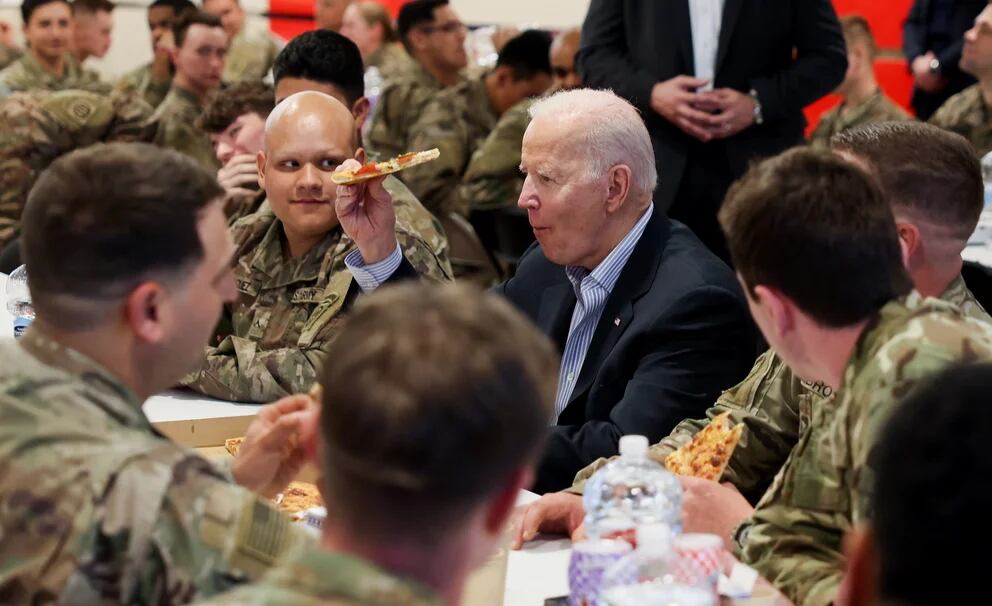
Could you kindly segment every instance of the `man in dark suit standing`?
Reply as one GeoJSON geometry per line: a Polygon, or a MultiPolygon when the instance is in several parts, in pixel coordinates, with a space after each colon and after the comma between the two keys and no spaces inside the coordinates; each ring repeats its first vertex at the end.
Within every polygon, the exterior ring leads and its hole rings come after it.
{"type": "Polygon", "coordinates": [[[927,120],[949,98],[975,82],[974,78],[962,71],[959,66],[963,48],[963,35],[973,24],[976,17],[987,5],[987,0],[915,0],[903,27],[903,50],[915,83],[911,103],[920,120],[927,120]]]}
{"type": "Polygon", "coordinates": [[[830,0],[655,0],[592,0],[583,28],[578,66],[587,86],[610,88],[629,100],[644,116],[652,138],[661,180],[654,200],[673,218],[687,224],[706,245],[725,260],[729,259],[716,215],[727,188],[754,159],[775,154],[802,141],[805,122],[801,109],[834,89],[842,80],[846,70],[846,54],[842,33],[830,0]]]}
{"type": "MultiPolygon", "coordinates": [[[[657,441],[682,420],[702,413],[720,392],[741,379],[753,363],[757,347],[747,305],[732,270],[706,249],[685,226],[669,220],[651,201],[657,178],[650,137],[636,109],[613,93],[583,89],[563,92],[538,102],[531,108],[532,121],[523,138],[521,169],[526,175],[518,205],[526,210],[538,241],[522,258],[515,277],[496,288],[554,340],[562,352],[553,423],[534,489],[540,493],[569,487],[577,471],[600,457],[616,455],[619,437],[633,432],[657,441]]],[[[387,216],[391,209],[389,197],[375,181],[365,185],[338,188],[338,214],[369,216],[367,221],[348,222],[366,229],[351,235],[363,250],[381,251],[372,260],[353,255],[346,261],[360,286],[368,292],[389,279],[407,276],[413,271],[399,254],[387,216]]],[[[351,160],[342,167],[358,167],[351,160]]]]}

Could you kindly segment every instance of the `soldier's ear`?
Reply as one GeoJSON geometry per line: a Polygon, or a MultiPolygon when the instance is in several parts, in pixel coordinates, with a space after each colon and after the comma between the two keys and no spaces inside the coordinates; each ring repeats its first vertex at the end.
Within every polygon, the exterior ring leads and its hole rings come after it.
{"type": "Polygon", "coordinates": [[[265,155],[264,151],[259,151],[256,158],[258,174],[258,181],[259,187],[263,190],[265,190],[265,155]]]}
{"type": "Polygon", "coordinates": [[[356,128],[358,132],[362,131],[365,123],[368,118],[370,110],[370,101],[364,96],[357,99],[352,106],[351,111],[356,123],[356,128]]]}

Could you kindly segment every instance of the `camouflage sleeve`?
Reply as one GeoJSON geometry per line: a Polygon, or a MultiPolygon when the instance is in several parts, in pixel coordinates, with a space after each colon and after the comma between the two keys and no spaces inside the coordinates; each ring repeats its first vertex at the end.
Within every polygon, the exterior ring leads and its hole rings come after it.
{"type": "Polygon", "coordinates": [[[206,460],[192,453],[182,451],[169,443],[135,458],[117,473],[110,487],[98,498],[95,519],[80,541],[78,567],[66,587],[63,604],[93,604],[126,603],[159,604],[185,603],[201,597],[209,597],[242,583],[256,579],[295,548],[309,540],[299,528],[269,504],[248,491],[223,480],[206,460]],[[119,595],[108,592],[109,582],[114,582],[119,595]]]}
{"type": "Polygon", "coordinates": [[[809,143],[815,147],[820,148],[826,148],[829,143],[832,128],[831,123],[833,112],[828,112],[822,116],[816,127],[809,137],[809,143]]]}
{"type": "Polygon", "coordinates": [[[528,103],[510,109],[504,116],[478,149],[473,153],[463,176],[459,192],[459,207],[488,210],[515,206],[523,185],[523,178],[520,172],[521,150],[522,139],[530,119],[525,106],[530,107],[528,103]]]}
{"type": "Polygon", "coordinates": [[[405,258],[423,279],[434,282],[441,282],[453,280],[449,264],[420,236],[401,228],[397,232],[397,238],[405,258]]]}
{"type": "Polygon", "coordinates": [[[419,118],[409,130],[410,149],[414,150],[439,149],[440,155],[437,160],[409,169],[399,174],[402,180],[429,211],[435,214],[453,211],[466,215],[468,208],[460,208],[456,200],[458,184],[469,159],[470,148],[464,125],[460,123],[457,109],[445,99],[436,99],[427,105],[419,118]]]}
{"type": "Polygon", "coordinates": [[[158,107],[167,95],[172,81],[156,82],[152,79],[149,67],[147,65],[124,75],[114,84],[114,91],[120,93],[138,92],[152,108],[158,107]]]}
{"type": "Polygon", "coordinates": [[[159,122],[155,138],[155,144],[176,150],[188,156],[198,162],[204,169],[213,174],[220,168],[219,164],[209,139],[204,133],[195,128],[191,121],[187,122],[178,116],[172,116],[159,122]]]}
{"type": "Polygon", "coordinates": [[[378,154],[381,160],[385,160],[399,155],[406,152],[406,139],[398,125],[404,120],[404,107],[408,105],[407,93],[409,88],[401,81],[387,83],[382,91],[372,115],[366,141],[369,150],[378,154]]]}
{"type": "MultiPolygon", "coordinates": [[[[810,418],[814,398],[824,389],[802,384],[792,373],[779,357],[769,351],[758,358],[749,375],[739,384],[722,393],[713,407],[707,410],[706,418],[685,420],[674,429],[671,434],[652,446],[648,454],[662,465],[668,454],[685,444],[715,416],[729,411],[732,423],[744,423],[745,430],[721,480],[733,483],[752,504],[758,501],[788,458],[789,454],[798,441],[804,424],[800,420],[810,418]]],[[[585,481],[608,460],[601,459],[579,472],[571,491],[580,493],[585,481]]]]}

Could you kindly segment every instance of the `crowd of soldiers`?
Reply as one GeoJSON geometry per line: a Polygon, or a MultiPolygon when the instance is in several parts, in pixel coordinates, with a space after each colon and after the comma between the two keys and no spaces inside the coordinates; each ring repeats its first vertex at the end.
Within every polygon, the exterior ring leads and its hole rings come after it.
{"type": "MultiPolygon", "coordinates": [[[[334,596],[361,604],[456,604],[466,573],[483,560],[511,516],[515,495],[531,481],[550,418],[558,368],[554,345],[503,301],[460,285],[443,221],[513,207],[526,190],[522,151],[541,103],[557,98],[634,108],[610,93],[582,90],[579,30],[503,32],[493,40],[499,56],[486,68],[472,64],[466,50],[467,27],[447,0],[414,0],[403,7],[396,22],[373,0],[316,0],[318,28],[284,43],[252,27],[237,0],[154,0],[146,10],[154,58],[110,84],[83,63],[108,51],[114,5],[107,0],[25,0],[21,8],[27,50],[0,45],[0,271],[29,262],[38,324],[17,343],[0,341],[0,603],[17,603],[304,603],[334,596]],[[265,403],[231,469],[220,469],[158,435],[140,411],[145,397],[177,385],[224,401],[265,403]],[[311,458],[321,462],[329,515],[320,547],[268,504],[311,458]],[[440,159],[362,186],[340,189],[330,178],[336,169],[434,147],[440,159]],[[303,396],[315,382],[325,386],[322,397],[303,396]],[[376,293],[387,281],[420,278],[376,293]]],[[[687,418],[650,450],[661,461],[724,411],[747,428],[720,484],[684,477],[686,530],[720,534],[732,551],[795,603],[824,605],[878,591],[845,558],[843,538],[884,510],[873,447],[905,395],[953,364],[992,360],[992,320],[961,279],[961,252],[978,221],[983,192],[977,157],[992,150],[992,4],[965,35],[961,68],[978,79],[922,124],[884,95],[873,74],[877,48],[865,18],[841,18],[848,67],[838,107],[824,115],[807,145],[755,164],[728,194],[719,218],[751,311],[769,346],[741,382],[723,392],[702,419],[687,418]]],[[[583,484],[607,459],[579,470],[570,489],[546,494],[523,512],[515,535],[519,546],[543,531],[581,534],[583,484]]]]}

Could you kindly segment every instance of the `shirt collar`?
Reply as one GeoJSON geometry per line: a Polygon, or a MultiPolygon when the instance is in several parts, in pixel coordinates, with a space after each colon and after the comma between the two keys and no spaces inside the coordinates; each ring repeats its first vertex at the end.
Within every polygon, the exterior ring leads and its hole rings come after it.
{"type": "Polygon", "coordinates": [[[608,293],[611,292],[645,229],[653,213],[654,207],[652,202],[646,210],[627,234],[615,247],[600,264],[590,271],[580,266],[566,266],[565,273],[578,295],[582,283],[587,276],[597,285],[608,293]]]}

